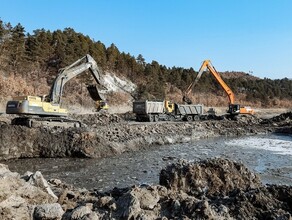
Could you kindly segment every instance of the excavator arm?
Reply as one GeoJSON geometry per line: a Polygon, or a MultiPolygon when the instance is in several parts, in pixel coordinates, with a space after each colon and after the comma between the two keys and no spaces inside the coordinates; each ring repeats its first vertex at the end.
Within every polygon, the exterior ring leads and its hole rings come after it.
{"type": "MultiPolygon", "coordinates": [[[[69,80],[70,80],[75,77],[87,70],[91,70],[90,71],[97,84],[104,86],[103,81],[102,83],[101,73],[95,61],[91,56],[87,54],[87,55],[81,58],[72,64],[60,70],[58,75],[54,81],[54,82],[51,88],[50,93],[47,100],[53,104],[60,104],[64,86],[69,80]]],[[[96,101],[104,100],[104,99],[103,95],[99,92],[96,86],[90,85],[88,88],[91,98],[96,101]]]]}
{"type": "Polygon", "coordinates": [[[215,78],[220,85],[228,96],[229,102],[230,104],[234,104],[234,94],[227,84],[225,83],[219,74],[216,70],[214,66],[212,65],[210,60],[205,60],[202,64],[199,70],[199,72],[195,79],[194,80],[187,88],[184,93],[183,100],[183,101],[189,103],[187,104],[191,104],[191,99],[189,98],[189,94],[190,94],[195,85],[201,77],[204,72],[205,72],[207,68],[215,78]]]}
{"type": "Polygon", "coordinates": [[[235,98],[234,94],[227,84],[225,83],[215,68],[212,64],[210,60],[205,60],[201,66],[198,74],[194,80],[188,87],[184,92],[183,101],[189,104],[191,104],[192,103],[190,97],[189,99],[189,95],[195,85],[201,77],[202,74],[208,69],[215,78],[216,80],[220,85],[223,89],[227,95],[229,100],[229,104],[228,111],[226,111],[232,115],[243,114],[254,114],[254,110],[252,108],[248,107],[242,107],[238,104],[235,104],[235,98]]]}

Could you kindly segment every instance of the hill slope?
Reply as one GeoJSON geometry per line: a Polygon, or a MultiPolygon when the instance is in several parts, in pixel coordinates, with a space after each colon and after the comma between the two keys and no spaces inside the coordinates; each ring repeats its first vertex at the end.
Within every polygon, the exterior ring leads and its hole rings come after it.
{"type": "MultiPolygon", "coordinates": [[[[128,53],[122,52],[112,43],[108,48],[102,42],[93,40],[88,36],[75,32],[72,28],[67,28],[63,30],[50,31],[42,29],[35,30],[30,34],[26,33],[24,27],[20,24],[13,26],[0,20],[0,99],[4,102],[12,96],[31,94],[29,95],[47,94],[54,78],[55,78],[58,70],[74,62],[86,54],[90,54],[97,62],[100,68],[105,72],[110,72],[122,78],[126,78],[134,83],[137,87],[135,95],[137,99],[159,99],[168,98],[181,103],[182,93],[193,80],[197,74],[192,68],[188,69],[177,67],[167,67],[154,61],[148,64],[140,53],[136,58],[128,53]]],[[[286,78],[277,80],[261,79],[242,72],[228,72],[222,73],[222,77],[235,93],[237,102],[260,107],[268,107],[272,106],[291,107],[292,95],[292,81],[286,78]]],[[[197,102],[210,106],[226,106],[228,101],[226,96],[218,84],[211,75],[206,73],[202,77],[199,83],[194,90],[192,96],[193,101],[197,102]]],[[[69,95],[66,99],[69,105],[73,104],[91,106],[90,100],[84,99],[84,84],[91,78],[85,74],[85,75],[69,82],[66,86],[64,96],[69,95]]],[[[113,92],[109,100],[112,104],[126,103],[127,97],[122,98],[123,94],[117,94],[113,92]]]]}

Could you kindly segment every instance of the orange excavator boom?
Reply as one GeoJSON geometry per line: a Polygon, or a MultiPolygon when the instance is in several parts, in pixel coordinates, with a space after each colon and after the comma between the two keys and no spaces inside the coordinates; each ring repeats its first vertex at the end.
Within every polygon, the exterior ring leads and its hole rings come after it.
{"type": "Polygon", "coordinates": [[[193,82],[188,86],[184,93],[183,97],[183,101],[189,104],[191,104],[192,103],[190,98],[189,97],[190,94],[193,88],[198,81],[201,77],[202,74],[208,69],[215,78],[216,80],[223,89],[227,95],[229,100],[229,108],[228,113],[233,114],[240,114],[238,113],[245,114],[254,114],[254,111],[249,107],[240,107],[240,105],[234,103],[235,101],[235,96],[233,92],[230,88],[224,81],[216,70],[214,66],[212,64],[210,60],[204,60],[199,70],[199,72],[197,76],[193,82]]]}

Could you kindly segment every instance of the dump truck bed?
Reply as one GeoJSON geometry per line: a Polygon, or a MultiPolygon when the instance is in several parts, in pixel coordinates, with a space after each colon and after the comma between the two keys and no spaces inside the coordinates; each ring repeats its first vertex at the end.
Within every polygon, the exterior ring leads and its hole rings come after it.
{"type": "Polygon", "coordinates": [[[164,113],[164,102],[162,101],[149,101],[145,100],[147,101],[134,101],[133,104],[133,113],[140,114],[140,115],[145,114],[159,114],[164,113]]]}
{"type": "Polygon", "coordinates": [[[176,107],[176,114],[187,115],[199,115],[203,114],[203,105],[197,105],[189,104],[183,105],[177,104],[176,107]]]}

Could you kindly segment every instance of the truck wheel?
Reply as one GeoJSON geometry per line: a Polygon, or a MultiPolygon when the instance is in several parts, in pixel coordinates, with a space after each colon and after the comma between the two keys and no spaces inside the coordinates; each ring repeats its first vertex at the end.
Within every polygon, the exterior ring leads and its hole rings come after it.
{"type": "Polygon", "coordinates": [[[153,115],[149,115],[149,121],[152,122],[154,121],[154,116],[153,115]]]}
{"type": "Polygon", "coordinates": [[[159,121],[159,116],[157,115],[154,116],[154,121],[157,122],[159,121]]]}
{"type": "Polygon", "coordinates": [[[193,117],[191,115],[187,115],[189,116],[186,116],[186,120],[188,121],[192,121],[193,119],[193,117]]]}
{"type": "Polygon", "coordinates": [[[165,114],[164,121],[169,121],[170,119],[170,118],[167,114],[166,116],[165,114]]]}
{"type": "Polygon", "coordinates": [[[170,115],[169,117],[169,121],[175,121],[175,116],[174,115],[170,115]]]}
{"type": "Polygon", "coordinates": [[[193,118],[194,121],[199,121],[200,119],[199,115],[194,115],[193,118]]]}

